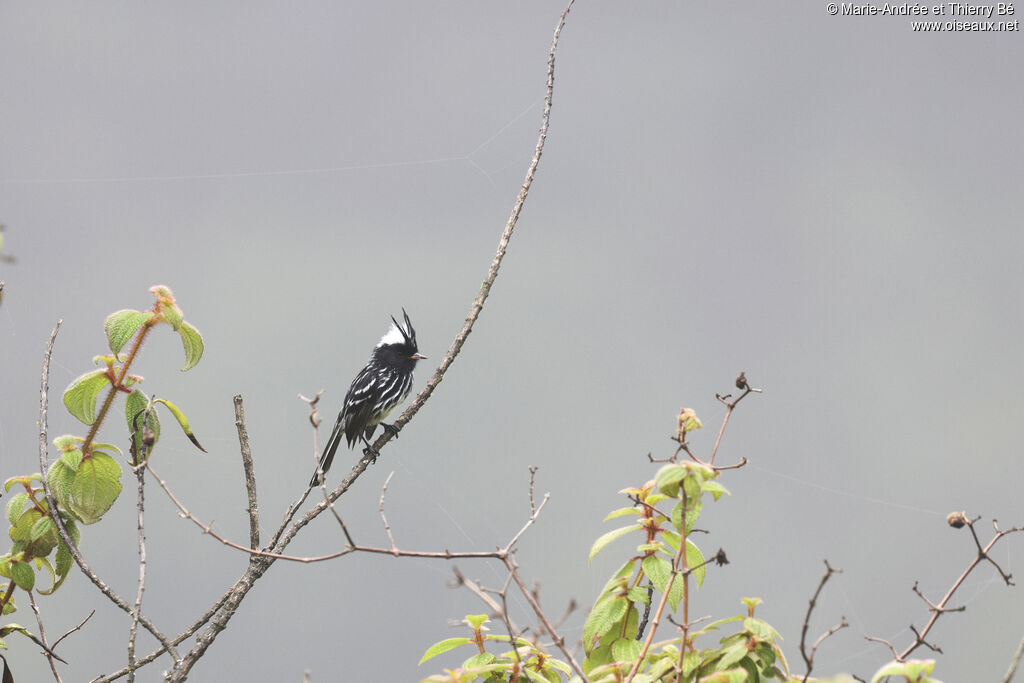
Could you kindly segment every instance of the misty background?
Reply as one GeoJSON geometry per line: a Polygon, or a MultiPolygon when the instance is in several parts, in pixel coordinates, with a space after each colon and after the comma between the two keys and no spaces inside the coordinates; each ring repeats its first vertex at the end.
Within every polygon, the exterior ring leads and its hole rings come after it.
{"type": "MultiPolygon", "coordinates": [[[[493,292],[465,348],[429,402],[337,506],[358,543],[387,545],[377,508],[381,485],[392,470],[386,510],[398,545],[409,550],[486,550],[506,543],[528,518],[528,467],[551,500],[519,544],[518,563],[554,619],[573,597],[583,605],[562,628],[569,641],[580,638],[586,610],[636,541],[620,540],[588,565],[591,542],[618,524],[601,520],[658,469],[645,456],[668,457],[680,407],[693,407],[706,425],[690,439],[699,453],[708,453],[725,410],[715,399],[742,369],[763,392],[740,403],[716,462],[751,461],[719,479],[733,494],[705,507],[699,544],[708,553],[724,548],[732,564],[711,570],[689,613],[722,617],[742,612],[741,596],[761,596],[758,615],[780,630],[793,672],[803,672],[797,645],[804,613],[827,560],[845,571],[829,581],[811,622],[814,636],[846,617],[850,625],[819,648],[815,673],[871,674],[892,655],[863,636],[885,637],[902,650],[929,615],[912,584],[936,602],[976,553],[968,533],[945,525],[950,510],[983,516],[978,531],[1024,524],[1019,451],[1023,270],[1021,33],[914,33],[909,17],[830,17],[824,3],[581,2],[571,12],[559,46],[551,127],[539,170],[493,292]]],[[[409,311],[424,355],[414,387],[419,391],[457,333],[485,274],[534,149],[544,93],[547,55],[561,2],[399,2],[0,3],[0,221],[6,225],[0,313],[0,480],[38,470],[38,376],[49,331],[62,319],[51,368],[49,437],[86,432],[60,405],[61,390],[106,351],[103,318],[117,309],[151,307],[150,285],[167,284],[207,343],[203,360],[187,374],[178,335],[158,327],[134,367],[146,391],[178,403],[209,454],[200,453],[166,420],[152,464],[191,511],[234,541],[248,542],[248,521],[231,397],[244,396],[266,539],[314,471],[313,435],[302,400],[320,389],[324,439],[351,380],[401,307],[409,311]]],[[[467,632],[452,622],[487,609],[467,591],[449,589],[451,562],[357,555],[309,566],[280,562],[261,580],[192,675],[192,680],[299,680],[308,668],[314,681],[417,680],[471,656],[462,650],[416,666],[429,644],[467,632]]],[[[153,484],[147,487],[148,582],[143,610],[168,635],[189,626],[244,570],[248,557],[202,535],[153,484]]],[[[929,639],[943,648],[935,674],[948,682],[1001,678],[1023,633],[1024,595],[984,565],[965,584],[929,639]]],[[[76,569],[56,596],[38,598],[51,639],[98,612],[60,646],[65,681],[85,680],[125,665],[129,622],[76,569]]],[[[137,575],[134,480],[126,477],[123,495],[101,523],[83,529],[82,551],[104,579],[131,600],[137,575]]],[[[294,554],[319,556],[345,547],[338,524],[324,515],[288,548],[294,554]]],[[[7,656],[19,681],[51,676],[36,646],[11,634],[7,656]]],[[[457,561],[460,571],[497,589],[505,579],[498,562],[457,561]]],[[[1024,535],[997,544],[994,558],[1011,573],[1024,558],[1024,535]]],[[[358,455],[343,451],[328,478],[337,484],[358,455]]],[[[24,594],[12,619],[37,631],[24,594]]],[[[100,434],[124,446],[123,424],[115,417],[100,434]]],[[[167,658],[141,672],[139,680],[158,680],[167,658]]],[[[519,623],[534,623],[519,598],[512,607],[519,623]]],[[[140,656],[154,643],[140,631],[140,656]]]]}

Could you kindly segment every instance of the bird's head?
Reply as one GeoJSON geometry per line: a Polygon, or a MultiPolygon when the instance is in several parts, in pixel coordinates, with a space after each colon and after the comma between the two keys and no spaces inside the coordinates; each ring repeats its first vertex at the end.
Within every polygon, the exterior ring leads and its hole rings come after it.
{"type": "Polygon", "coordinates": [[[387,358],[399,366],[406,366],[411,370],[417,361],[426,357],[418,353],[416,334],[408,315],[403,308],[404,325],[400,323],[392,316],[393,324],[377,345],[375,351],[379,355],[387,358]]]}

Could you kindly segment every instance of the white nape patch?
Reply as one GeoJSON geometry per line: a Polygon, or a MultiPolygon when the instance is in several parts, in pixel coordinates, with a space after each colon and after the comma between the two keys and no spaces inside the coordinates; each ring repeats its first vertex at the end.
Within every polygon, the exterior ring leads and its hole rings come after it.
{"type": "Polygon", "coordinates": [[[377,346],[379,347],[392,344],[400,344],[405,342],[405,338],[400,329],[393,323],[388,331],[381,339],[377,346]]]}

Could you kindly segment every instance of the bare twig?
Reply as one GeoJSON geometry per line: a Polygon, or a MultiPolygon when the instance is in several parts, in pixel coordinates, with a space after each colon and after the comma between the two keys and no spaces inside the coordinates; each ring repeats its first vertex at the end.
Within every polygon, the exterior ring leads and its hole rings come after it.
{"type": "Polygon", "coordinates": [[[984,561],[991,562],[1007,585],[1013,585],[1012,575],[1004,571],[989,554],[994,545],[1004,536],[1024,530],[1024,526],[1013,527],[1005,530],[1000,530],[996,521],[993,519],[994,537],[983,547],[974,526],[980,517],[964,521],[970,530],[977,552],[976,556],[962,573],[954,582],[942,599],[936,604],[928,600],[914,585],[914,590],[929,606],[931,615],[923,628],[919,632],[915,627],[910,626],[915,635],[913,643],[895,657],[899,661],[903,661],[915,650],[922,645],[941,653],[939,647],[925,640],[936,622],[944,613],[952,611],[962,611],[961,608],[951,608],[947,607],[954,594],[973,570],[984,561]]]}
{"type": "Polygon", "coordinates": [[[325,390],[321,388],[314,396],[312,399],[298,393],[298,397],[303,401],[309,404],[311,412],[310,411],[309,419],[315,431],[318,428],[322,421],[317,410],[317,405],[321,397],[325,390]]]}
{"type": "Polygon", "coordinates": [[[802,627],[800,644],[799,649],[806,666],[806,670],[801,683],[806,683],[813,668],[813,661],[817,649],[822,642],[840,629],[849,626],[845,617],[841,617],[840,623],[831,628],[819,637],[812,645],[809,652],[806,648],[806,639],[811,615],[823,588],[833,574],[839,573],[843,570],[831,567],[826,558],[824,562],[826,569],[810,601],[802,627]]]}
{"type": "MultiPolygon", "coordinates": [[[[56,513],[51,515],[61,539],[65,544],[81,570],[107,598],[130,616],[133,612],[133,608],[101,579],[89,566],[68,532],[52,492],[46,483],[47,463],[48,431],[47,422],[49,366],[55,339],[63,321],[59,320],[52,332],[45,353],[41,376],[40,405],[40,418],[39,422],[40,434],[39,448],[40,466],[43,475],[41,483],[44,489],[49,508],[56,513]]],[[[161,644],[171,655],[176,662],[181,659],[167,637],[147,618],[139,613],[139,621],[161,644]]]]}
{"type": "Polygon", "coordinates": [[[34,598],[34,593],[28,590],[30,605],[35,615],[39,631],[39,639],[43,645],[44,653],[47,658],[52,673],[57,683],[62,683],[62,679],[57,671],[54,660],[57,659],[66,664],[68,663],[64,660],[59,658],[53,651],[53,647],[48,644],[44,626],[38,606],[34,598]]]}
{"type": "Polygon", "coordinates": [[[1003,683],[1010,683],[1015,673],[1024,652],[1024,638],[1022,638],[1014,655],[1009,668],[1003,679],[1003,683]]]}
{"type": "Polygon", "coordinates": [[[506,556],[503,561],[513,580],[543,626],[551,636],[556,647],[561,651],[576,674],[584,681],[588,680],[581,667],[566,645],[564,636],[559,635],[555,626],[547,617],[536,598],[527,588],[518,574],[517,567],[512,556],[506,556]]]}
{"type": "Polygon", "coordinates": [[[894,646],[887,640],[877,637],[869,636],[865,636],[865,640],[882,644],[886,646],[891,652],[894,658],[898,660],[899,656],[894,646]]]}
{"type": "Polygon", "coordinates": [[[717,436],[708,464],[713,465],[719,446],[727,424],[733,411],[738,403],[751,393],[761,393],[761,389],[754,388],[749,385],[744,373],[742,371],[735,381],[736,386],[744,392],[734,400],[729,401],[730,395],[716,395],[716,398],[726,406],[726,413],[717,436]]]}
{"type": "Polygon", "coordinates": [[[447,370],[454,361],[468,337],[482,309],[500,269],[501,264],[521,211],[525,203],[542,155],[548,131],[554,88],[555,60],[559,37],[575,0],[569,0],[555,28],[549,51],[545,100],[537,143],[523,183],[498,244],[498,249],[462,328],[455,338],[434,374],[413,402],[394,423],[395,430],[385,430],[373,445],[378,452],[416,414],[440,383],[447,370]]]}
{"type": "Polygon", "coordinates": [[[237,429],[246,485],[248,501],[248,511],[250,526],[250,547],[253,551],[259,548],[259,518],[257,494],[253,463],[245,421],[243,403],[241,395],[235,395],[233,399],[237,429]]]}
{"type": "Polygon", "coordinates": [[[535,475],[539,468],[535,466],[531,466],[529,469],[529,484],[528,491],[531,515],[535,514],[534,483],[535,479],[535,475]]]}
{"type": "Polygon", "coordinates": [[[393,470],[386,479],[381,489],[381,492],[379,500],[379,512],[382,519],[386,534],[389,540],[391,548],[395,553],[398,553],[398,549],[395,543],[389,523],[385,514],[384,503],[387,488],[395,472],[393,470]]]}
{"type": "MultiPolygon", "coordinates": [[[[477,581],[467,578],[457,567],[453,567],[454,581],[448,585],[453,588],[463,586],[469,590],[488,606],[494,616],[501,617],[503,610],[503,606],[489,594],[487,590],[477,581]]],[[[513,630],[519,631],[514,624],[512,626],[513,630]]]]}
{"type": "Polygon", "coordinates": [[[95,614],[95,610],[92,610],[79,624],[66,632],[59,638],[54,642],[52,647],[55,649],[63,640],[73,633],[81,629],[90,618],[95,614]]]}
{"type": "Polygon", "coordinates": [[[515,630],[509,615],[508,602],[508,590],[513,577],[510,571],[499,593],[501,600],[501,606],[500,615],[502,622],[505,626],[510,639],[509,643],[517,663],[516,669],[512,673],[509,680],[516,680],[523,664],[519,651],[519,646],[516,639],[521,636],[522,632],[515,630]]]}
{"type": "MultiPolygon", "coordinates": [[[[137,585],[137,593],[129,629],[128,654],[128,665],[131,670],[128,675],[128,683],[134,683],[135,650],[138,622],[145,588],[146,572],[146,553],[144,515],[144,494],[145,472],[144,464],[148,459],[148,452],[145,452],[138,464],[132,467],[137,478],[137,527],[139,566],[139,573],[137,585]]],[[[149,415],[147,411],[144,423],[148,420],[149,415]]],[[[149,426],[144,424],[144,432],[149,426]]]]}

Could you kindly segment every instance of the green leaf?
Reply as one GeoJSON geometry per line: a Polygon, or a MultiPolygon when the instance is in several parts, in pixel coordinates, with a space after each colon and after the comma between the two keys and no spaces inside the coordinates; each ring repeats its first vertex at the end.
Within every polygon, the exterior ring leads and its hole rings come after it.
{"type": "Polygon", "coordinates": [[[29,497],[27,492],[23,492],[13,496],[8,500],[6,508],[7,517],[10,523],[14,525],[25,509],[29,502],[29,497]]]}
{"type": "Polygon", "coordinates": [[[476,614],[474,615],[466,615],[463,621],[468,625],[475,630],[479,629],[490,620],[487,614],[476,614]]]}
{"type": "Polygon", "coordinates": [[[30,635],[30,632],[26,628],[15,623],[11,623],[0,626],[0,637],[5,637],[14,632],[19,632],[25,635],[30,635]]]}
{"type": "Polygon", "coordinates": [[[143,325],[153,318],[153,313],[149,311],[143,312],[127,309],[113,313],[107,317],[104,328],[107,336],[108,346],[114,354],[118,354],[126,343],[130,340],[143,325]]]}
{"type": "Polygon", "coordinates": [[[634,603],[648,604],[649,600],[648,595],[648,589],[641,586],[633,586],[628,589],[627,594],[628,600],[634,603]]]}
{"type": "Polygon", "coordinates": [[[419,665],[432,658],[461,646],[473,643],[472,639],[465,637],[455,637],[446,639],[432,645],[425,653],[419,662],[419,665]]]}
{"type": "Polygon", "coordinates": [[[122,487],[120,482],[121,470],[117,462],[105,453],[95,452],[89,457],[83,460],[72,482],[70,489],[71,499],[68,507],[86,524],[96,523],[108,511],[118,496],[122,487]]]}
{"type": "Polygon", "coordinates": [[[9,531],[10,538],[14,541],[28,542],[32,528],[36,521],[43,516],[39,510],[31,506],[25,510],[12,525],[9,531]]]}
{"type": "Polygon", "coordinates": [[[604,645],[589,652],[584,661],[582,667],[585,673],[590,677],[595,668],[609,664],[612,660],[610,646],[604,645]]]}
{"type": "Polygon", "coordinates": [[[678,550],[681,540],[681,538],[679,534],[671,530],[663,529],[659,533],[664,541],[672,550],[672,555],[674,555],[678,550]]]}
{"type": "MultiPolygon", "coordinates": [[[[61,458],[50,465],[47,475],[47,485],[57,501],[59,508],[65,510],[69,509],[69,505],[71,492],[71,486],[75,476],[75,470],[65,463],[63,454],[61,458]]],[[[78,451],[80,461],[80,451],[78,451]]]]}
{"type": "Polygon", "coordinates": [[[57,577],[51,564],[45,557],[36,557],[34,560],[37,570],[41,569],[45,567],[51,575],[52,585],[50,589],[41,589],[36,586],[36,592],[45,595],[51,594],[55,591],[58,584],[57,577]]]}
{"type": "Polygon", "coordinates": [[[698,547],[691,541],[687,538],[685,551],[687,567],[696,567],[691,574],[695,579],[698,588],[700,588],[704,581],[706,570],[706,565],[703,565],[704,561],[704,557],[698,547]]]}
{"type": "Polygon", "coordinates": [[[908,660],[904,662],[891,662],[883,666],[875,673],[871,683],[877,683],[886,676],[903,676],[909,681],[924,683],[940,683],[930,676],[935,664],[935,660],[908,660]]]}
{"type": "Polygon", "coordinates": [[[625,617],[630,604],[625,597],[612,595],[599,600],[592,610],[586,621],[584,628],[583,640],[585,651],[589,651],[595,647],[599,638],[607,633],[625,617]]]}
{"type": "Polygon", "coordinates": [[[692,632],[692,637],[696,638],[697,637],[718,629],[718,627],[729,623],[741,621],[745,618],[741,615],[737,615],[735,616],[717,620],[708,624],[701,629],[697,631],[692,632]]]}
{"type": "Polygon", "coordinates": [[[670,562],[663,558],[656,556],[649,556],[643,559],[642,567],[645,573],[659,592],[664,593],[672,574],[672,567],[670,562]]]}
{"type": "Polygon", "coordinates": [[[760,681],[759,677],[751,679],[748,671],[742,667],[725,671],[716,672],[706,677],[700,679],[701,683],[750,683],[750,681],[760,681]]]}
{"type": "Polygon", "coordinates": [[[625,589],[626,581],[626,577],[630,576],[633,572],[634,566],[639,558],[629,558],[624,564],[605,585],[598,597],[598,601],[610,592],[614,590],[621,592],[625,589]]]}
{"type": "Polygon", "coordinates": [[[14,562],[11,566],[12,579],[19,588],[26,591],[30,591],[33,589],[35,580],[35,573],[30,564],[23,562],[14,562]]]}
{"type": "Polygon", "coordinates": [[[673,498],[678,496],[679,485],[687,473],[687,469],[681,464],[665,464],[658,472],[655,477],[655,482],[658,489],[664,494],[673,498]]]}
{"type": "Polygon", "coordinates": [[[683,489],[687,497],[688,506],[693,506],[700,501],[702,482],[701,478],[697,474],[689,473],[683,480],[683,489]]]}
{"type": "Polygon", "coordinates": [[[612,642],[611,647],[612,657],[614,661],[633,662],[639,657],[642,646],[641,642],[633,639],[620,638],[612,642]]]}
{"type": "Polygon", "coordinates": [[[702,488],[703,492],[710,492],[712,495],[714,500],[716,501],[724,494],[732,495],[730,493],[726,488],[716,481],[712,480],[708,480],[703,483],[702,488]]]}
{"type": "Polygon", "coordinates": [[[207,452],[200,444],[192,432],[187,418],[181,410],[174,404],[162,398],[157,398],[155,402],[163,404],[170,410],[184,432],[193,444],[203,452],[207,452]]]}
{"type": "Polygon", "coordinates": [[[53,519],[47,516],[44,516],[37,520],[31,529],[30,534],[30,540],[35,541],[48,534],[52,534],[56,538],[56,527],[53,519]]]}
{"type": "Polygon", "coordinates": [[[187,322],[183,321],[177,329],[182,339],[186,359],[186,363],[182,370],[187,371],[196,365],[201,359],[204,349],[204,345],[202,337],[197,329],[187,322]]]}
{"type": "Polygon", "coordinates": [[[58,545],[56,556],[56,565],[55,569],[61,581],[69,572],[73,563],[73,558],[68,548],[62,540],[58,545]]]}
{"type": "Polygon", "coordinates": [[[82,451],[78,449],[73,449],[62,452],[60,459],[61,462],[73,471],[77,471],[83,457],[82,451]]]}
{"type": "Polygon", "coordinates": [[[527,667],[523,669],[523,673],[526,675],[528,679],[534,683],[551,683],[550,679],[537,672],[532,669],[527,667]]]}
{"type": "Polygon", "coordinates": [[[613,541],[632,532],[642,529],[640,523],[628,526],[619,528],[611,531],[604,534],[596,540],[591,549],[589,556],[590,561],[605,547],[613,541]]]}
{"type": "Polygon", "coordinates": [[[63,395],[63,402],[69,413],[87,425],[92,425],[95,420],[99,393],[105,388],[112,386],[105,369],[101,369],[88,372],[78,377],[68,386],[63,395]]]}
{"type": "Polygon", "coordinates": [[[63,452],[76,449],[84,440],[83,438],[72,435],[64,435],[56,437],[53,441],[53,445],[63,452]]]}
{"type": "Polygon", "coordinates": [[[725,669],[730,668],[746,656],[748,652],[748,648],[746,642],[739,642],[731,645],[726,648],[724,653],[720,659],[716,662],[716,668],[725,669]]]}
{"type": "Polygon", "coordinates": [[[626,507],[615,510],[611,512],[605,517],[603,521],[607,521],[614,518],[631,515],[636,515],[638,516],[642,514],[642,510],[634,505],[633,507],[626,507]]]}
{"type": "MultiPolygon", "coordinates": [[[[69,549],[61,539],[57,547],[56,559],[56,566],[55,570],[59,578],[49,592],[51,593],[60,587],[60,586],[68,576],[73,563],[73,557],[69,549]]],[[[69,520],[65,520],[65,526],[67,531],[73,542],[77,545],[80,540],[80,532],[74,522],[69,520]]]]}
{"type": "Polygon", "coordinates": [[[685,531],[688,535],[692,530],[702,510],[702,502],[697,498],[686,511],[686,522],[685,531]]]}
{"type": "MultiPolygon", "coordinates": [[[[638,633],[639,621],[639,612],[635,605],[631,605],[626,617],[625,629],[622,632],[623,637],[635,639],[638,633]]],[[[645,593],[645,599],[647,597],[645,593]]]]}
{"type": "Polygon", "coordinates": [[[757,618],[748,617],[744,622],[744,629],[748,632],[758,637],[759,639],[770,642],[775,642],[776,639],[781,639],[777,631],[768,624],[762,620],[757,618]]]}

